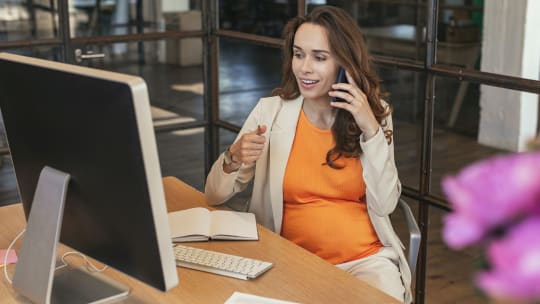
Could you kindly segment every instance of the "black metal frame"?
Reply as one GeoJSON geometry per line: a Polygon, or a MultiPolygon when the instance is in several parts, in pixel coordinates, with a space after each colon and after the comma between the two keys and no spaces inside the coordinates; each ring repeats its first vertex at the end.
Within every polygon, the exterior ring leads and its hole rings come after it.
{"type": "MultiPolygon", "coordinates": [[[[39,40],[0,42],[0,50],[20,48],[32,48],[42,46],[60,47],[64,50],[61,61],[73,63],[71,45],[85,43],[107,43],[136,41],[140,42],[163,39],[179,39],[193,37],[203,38],[204,100],[204,120],[191,123],[183,123],[156,128],[156,132],[205,127],[205,174],[209,171],[211,165],[219,153],[219,132],[221,128],[237,133],[241,127],[220,119],[219,114],[218,68],[219,60],[218,37],[237,39],[274,48],[282,46],[282,39],[268,37],[233,31],[218,29],[218,21],[217,0],[202,0],[202,9],[203,31],[173,31],[154,33],[142,33],[125,35],[76,38],[70,38],[69,25],[68,5],[66,0],[58,0],[58,7],[60,23],[60,38],[39,40]]],[[[419,202],[418,220],[423,240],[427,240],[430,206],[450,210],[447,200],[430,194],[433,146],[434,111],[436,76],[443,76],[471,82],[540,94],[540,81],[447,66],[436,63],[437,41],[437,19],[439,8],[439,0],[384,0],[395,4],[410,5],[426,9],[427,42],[424,62],[421,63],[383,56],[373,56],[373,61],[380,66],[426,73],[424,100],[425,109],[422,125],[420,179],[419,190],[404,184],[402,194],[419,202]]],[[[417,303],[424,303],[426,277],[427,241],[421,244],[420,254],[416,274],[416,293],[415,298],[417,303]]],[[[298,0],[298,15],[305,15],[307,7],[305,0],[298,0]]],[[[1,149],[0,155],[10,153],[5,149],[1,149]]],[[[144,22],[138,17],[137,23],[144,22]]],[[[469,10],[479,10],[470,6],[469,10]]]]}

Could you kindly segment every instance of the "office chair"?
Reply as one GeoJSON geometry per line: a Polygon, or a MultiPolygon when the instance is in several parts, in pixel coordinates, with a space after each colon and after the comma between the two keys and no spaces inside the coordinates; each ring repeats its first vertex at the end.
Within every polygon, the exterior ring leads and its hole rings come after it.
{"type": "Polygon", "coordinates": [[[403,212],[408,229],[409,233],[409,238],[408,261],[412,276],[414,276],[416,266],[418,257],[419,250],[421,239],[421,235],[419,227],[411,209],[405,200],[400,197],[398,204],[400,208],[403,212]]]}

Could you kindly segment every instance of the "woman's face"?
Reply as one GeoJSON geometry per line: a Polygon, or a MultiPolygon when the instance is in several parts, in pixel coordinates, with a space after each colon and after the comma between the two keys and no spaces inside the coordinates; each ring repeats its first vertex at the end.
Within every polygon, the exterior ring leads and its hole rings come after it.
{"type": "Polygon", "coordinates": [[[330,98],[328,94],[337,75],[338,65],[334,57],[330,52],[327,34],[324,28],[318,25],[310,23],[305,23],[300,26],[296,32],[293,47],[292,69],[297,81],[300,92],[305,99],[308,100],[329,102],[330,98]]]}

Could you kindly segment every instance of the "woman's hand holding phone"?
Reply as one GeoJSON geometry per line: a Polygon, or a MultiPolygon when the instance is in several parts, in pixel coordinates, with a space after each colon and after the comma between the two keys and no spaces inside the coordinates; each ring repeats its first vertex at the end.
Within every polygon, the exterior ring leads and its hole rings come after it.
{"type": "Polygon", "coordinates": [[[346,110],[352,114],[358,126],[362,131],[364,135],[364,140],[367,140],[375,135],[379,129],[379,125],[370,107],[367,97],[361,89],[357,85],[348,72],[345,72],[347,83],[342,82],[338,82],[332,85],[332,90],[328,93],[332,98],[331,106],[346,110]],[[343,100],[345,102],[334,101],[334,98],[343,100]]]}

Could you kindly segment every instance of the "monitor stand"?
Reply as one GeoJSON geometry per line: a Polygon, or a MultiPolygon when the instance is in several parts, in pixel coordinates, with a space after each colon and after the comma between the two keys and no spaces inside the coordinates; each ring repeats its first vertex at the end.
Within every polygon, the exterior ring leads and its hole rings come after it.
{"type": "Polygon", "coordinates": [[[55,273],[57,246],[60,234],[65,200],[70,178],[69,174],[45,166],[41,172],[38,182],[28,220],[24,239],[19,254],[19,260],[16,267],[13,280],[13,286],[15,290],[35,303],[107,303],[125,298],[129,293],[129,288],[118,283],[98,273],[91,273],[81,269],[74,269],[67,267],[55,273]]]}

